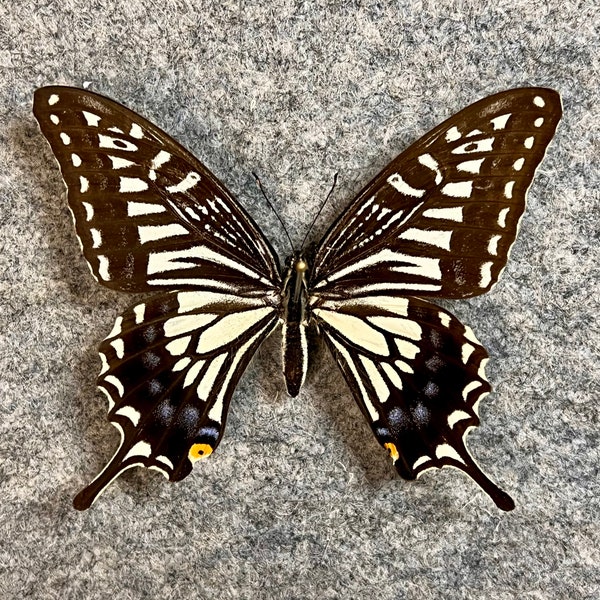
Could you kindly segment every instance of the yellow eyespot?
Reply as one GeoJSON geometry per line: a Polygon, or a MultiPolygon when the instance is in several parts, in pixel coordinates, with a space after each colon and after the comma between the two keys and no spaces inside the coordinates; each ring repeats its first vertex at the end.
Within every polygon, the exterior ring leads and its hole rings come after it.
{"type": "Polygon", "coordinates": [[[399,454],[395,444],[389,442],[384,444],[384,447],[388,450],[389,454],[392,459],[393,463],[394,463],[398,460],[399,456],[399,454]]]}
{"type": "Polygon", "coordinates": [[[190,449],[188,454],[188,458],[193,462],[207,457],[213,452],[213,448],[209,445],[204,443],[195,443],[190,449]]]}

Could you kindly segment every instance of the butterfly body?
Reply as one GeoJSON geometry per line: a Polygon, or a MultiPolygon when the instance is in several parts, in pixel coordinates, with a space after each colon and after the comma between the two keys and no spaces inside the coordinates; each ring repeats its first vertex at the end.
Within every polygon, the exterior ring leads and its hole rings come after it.
{"type": "Polygon", "coordinates": [[[331,226],[312,254],[294,253],[281,274],[278,259],[263,233],[217,178],[191,154],[152,123],[112,100],[85,90],[54,86],[36,91],[33,111],[61,167],[78,238],[92,274],[102,284],[119,291],[152,293],[148,299],[124,311],[98,349],[102,365],[97,386],[109,399],[109,419],[121,434],[121,444],[104,471],[74,499],[76,508],[87,509],[112,480],[134,465],[158,470],[172,482],[186,477],[195,461],[214,452],[222,437],[230,400],[238,381],[261,342],[281,323],[284,379],[290,396],[298,395],[308,367],[307,327],[315,327],[326,343],[379,443],[388,451],[400,476],[413,480],[429,469],[452,466],[470,475],[503,511],[514,507],[513,500],[483,473],[465,447],[466,434],[479,424],[478,405],[491,388],[484,374],[488,355],[471,330],[449,312],[432,303],[437,298],[466,298],[488,292],[501,276],[525,206],[525,195],[562,115],[559,94],[543,87],[508,90],[481,100],[449,118],[403,152],[375,177],[331,226]]]}
{"type": "Polygon", "coordinates": [[[282,359],[285,382],[288,393],[291,397],[297,397],[306,377],[308,366],[308,353],[307,330],[309,323],[308,306],[307,261],[301,253],[297,253],[288,259],[284,280],[282,296],[282,359]]]}

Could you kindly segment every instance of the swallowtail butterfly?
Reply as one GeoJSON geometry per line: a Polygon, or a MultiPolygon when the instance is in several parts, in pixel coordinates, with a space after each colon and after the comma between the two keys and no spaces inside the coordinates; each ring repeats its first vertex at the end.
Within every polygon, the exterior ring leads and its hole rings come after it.
{"type": "Polygon", "coordinates": [[[483,371],[489,356],[470,330],[449,312],[430,302],[438,298],[467,298],[488,292],[501,275],[525,207],[525,195],[562,115],[559,94],[544,88],[513,89],[485,98],[454,115],[404,151],[370,182],[334,223],[311,256],[296,251],[282,268],[267,238],[216,177],[204,165],[159,128],[128,109],[98,94],[70,87],[45,87],[35,92],[34,114],[62,170],[78,238],[91,271],[99,283],[118,291],[155,293],[121,314],[99,349],[102,366],[97,384],[109,399],[109,419],[122,435],[121,445],[104,470],[75,498],[74,506],[83,511],[119,474],[136,465],[158,470],[173,482],[188,476],[195,461],[213,453],[222,438],[230,398],[250,359],[266,337],[281,323],[284,379],[290,396],[298,395],[307,371],[307,328],[315,327],[322,335],[379,443],[387,449],[399,474],[410,481],[429,469],[451,466],[468,473],[502,510],[512,510],[515,502],[482,472],[464,445],[467,432],[479,424],[477,405],[491,389],[483,371]]]}

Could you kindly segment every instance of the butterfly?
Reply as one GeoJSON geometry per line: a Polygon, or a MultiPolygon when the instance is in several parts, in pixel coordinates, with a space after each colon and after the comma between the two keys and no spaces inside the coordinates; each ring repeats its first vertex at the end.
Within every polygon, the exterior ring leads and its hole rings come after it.
{"type": "Polygon", "coordinates": [[[86,510],[114,479],[134,465],[157,470],[172,482],[189,475],[195,462],[212,454],[222,438],[230,399],[256,348],[281,324],[283,373],[289,396],[298,396],[308,370],[307,330],[315,328],[325,341],[377,439],[388,452],[400,476],[410,481],[432,468],[455,467],[470,476],[502,510],[514,509],[514,501],[482,472],[465,445],[467,433],[479,424],[478,403],[492,390],[483,372],[489,356],[470,328],[430,300],[467,298],[489,292],[504,268],[524,210],[526,193],[562,115],[560,96],[546,88],[511,89],[480,100],[445,121],[408,148],[367,185],[333,224],[313,252],[295,251],[282,268],[270,242],[222,184],[201,162],[156,126],[116,102],[87,90],[55,86],[36,90],[33,112],[60,166],[68,191],[68,201],[83,254],[96,281],[114,290],[153,294],[123,312],[98,350],[102,365],[97,384],[109,401],[109,420],[121,434],[121,444],[105,468],[74,500],[75,509],[86,510]]]}

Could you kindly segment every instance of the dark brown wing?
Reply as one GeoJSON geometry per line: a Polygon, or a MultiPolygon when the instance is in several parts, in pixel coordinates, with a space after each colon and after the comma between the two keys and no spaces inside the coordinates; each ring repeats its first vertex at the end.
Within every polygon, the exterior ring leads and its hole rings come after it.
{"type": "Polygon", "coordinates": [[[277,261],[270,245],[249,216],[235,201],[220,181],[192,155],[159,128],[118,103],[89,91],[66,87],[47,87],[35,91],[34,113],[60,165],[68,190],[68,199],[83,252],[93,274],[100,283],[114,289],[136,292],[200,286],[232,291],[269,287],[279,289],[280,283],[277,261]]]}
{"type": "Polygon", "coordinates": [[[561,117],[561,105],[558,93],[541,87],[505,91],[484,99],[456,114],[403,152],[363,190],[332,227],[317,249],[311,280],[311,311],[361,408],[380,443],[388,449],[401,476],[412,480],[428,468],[454,466],[470,475],[504,511],[514,508],[513,500],[486,477],[467,451],[464,438],[469,429],[480,424],[476,410],[479,400],[491,390],[482,370],[488,355],[470,331],[451,314],[424,301],[406,296],[460,298],[483,294],[494,285],[506,263],[525,207],[525,196],[561,117]]]}
{"type": "Polygon", "coordinates": [[[119,448],[104,470],[75,498],[74,506],[81,510],[87,509],[114,479],[130,467],[141,466],[161,471],[170,481],[179,481],[191,472],[193,462],[212,453],[220,442],[224,430],[229,402],[240,377],[259,345],[275,327],[278,319],[277,298],[249,298],[203,290],[168,293],[156,296],[127,310],[116,321],[114,328],[99,348],[103,368],[98,379],[98,386],[109,398],[109,420],[120,431],[122,438],[119,448]]]}
{"type": "Polygon", "coordinates": [[[68,189],[68,199],[84,255],[96,280],[113,289],[135,292],[158,291],[163,293],[133,307],[118,318],[110,335],[99,347],[103,366],[97,385],[109,398],[109,420],[122,433],[121,445],[103,472],[75,498],[75,508],[86,509],[121,472],[136,465],[159,470],[171,481],[180,480],[191,471],[193,461],[214,451],[222,436],[229,402],[237,383],[254,352],[278,321],[281,280],[274,252],[258,228],[219,181],[198,160],[158,128],[126,108],[97,94],[75,88],[49,87],[36,91],[33,111],[59,163],[68,189]]]}
{"type": "Polygon", "coordinates": [[[543,88],[524,88],[502,92],[479,101],[453,116],[407,149],[368,185],[334,224],[318,248],[311,277],[313,293],[321,295],[346,297],[387,291],[422,296],[461,298],[482,294],[493,286],[505,265],[525,206],[526,193],[561,117],[560,97],[555,91],[543,88]]]}
{"type": "Polygon", "coordinates": [[[466,448],[465,439],[469,430],[479,424],[477,409],[479,402],[491,389],[484,372],[488,356],[469,328],[464,326],[450,313],[422,300],[373,295],[367,298],[348,299],[344,301],[320,301],[312,309],[326,340],[356,400],[381,445],[388,450],[400,475],[406,479],[414,479],[427,469],[453,466],[463,471],[476,481],[502,510],[515,508],[512,499],[487,477],[477,465],[466,448]]]}

